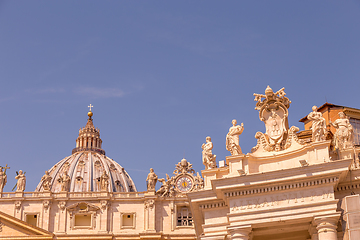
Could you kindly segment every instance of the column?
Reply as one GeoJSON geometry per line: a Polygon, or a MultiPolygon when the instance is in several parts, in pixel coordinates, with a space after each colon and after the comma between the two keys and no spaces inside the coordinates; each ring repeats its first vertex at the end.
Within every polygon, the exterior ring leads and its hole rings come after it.
{"type": "Polygon", "coordinates": [[[250,239],[250,235],[252,230],[252,227],[250,225],[246,225],[246,226],[233,227],[229,227],[228,230],[231,236],[231,240],[248,240],[250,239]]]}
{"type": "Polygon", "coordinates": [[[337,225],[339,220],[340,214],[341,213],[336,213],[336,214],[314,217],[314,223],[316,227],[318,235],[318,240],[338,240],[337,235],[337,225]]]}

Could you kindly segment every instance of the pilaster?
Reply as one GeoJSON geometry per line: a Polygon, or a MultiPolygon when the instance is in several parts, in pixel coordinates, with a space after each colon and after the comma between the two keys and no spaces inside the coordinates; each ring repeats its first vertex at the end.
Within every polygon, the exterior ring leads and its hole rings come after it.
{"type": "Polygon", "coordinates": [[[341,207],[344,211],[343,215],[343,219],[345,223],[344,236],[343,240],[353,240],[360,239],[360,198],[359,194],[356,195],[346,196],[342,201],[341,207]]]}
{"type": "Polygon", "coordinates": [[[109,201],[105,200],[101,200],[100,202],[101,206],[100,227],[100,232],[105,233],[107,233],[109,231],[108,222],[108,213],[109,205],[110,205],[109,201]]]}
{"type": "Polygon", "coordinates": [[[144,224],[145,224],[144,228],[146,231],[155,232],[156,229],[155,228],[156,219],[155,212],[155,197],[156,199],[155,193],[154,195],[150,195],[146,196],[145,194],[144,209],[144,215],[145,219],[144,224]]]}
{"type": "Polygon", "coordinates": [[[65,201],[61,201],[57,203],[59,204],[58,205],[59,211],[58,210],[57,229],[58,233],[65,233],[66,231],[66,216],[67,212],[66,207],[66,203],[65,201]]]}

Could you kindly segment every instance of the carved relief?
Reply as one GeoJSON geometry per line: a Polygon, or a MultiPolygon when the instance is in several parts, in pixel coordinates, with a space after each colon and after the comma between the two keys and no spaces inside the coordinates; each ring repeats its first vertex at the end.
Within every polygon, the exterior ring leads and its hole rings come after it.
{"type": "Polygon", "coordinates": [[[209,169],[216,168],[216,155],[212,154],[213,144],[211,141],[211,137],[207,136],[209,137],[206,137],[206,143],[203,143],[202,146],[202,159],[204,166],[205,164],[205,169],[209,169]]]}
{"type": "Polygon", "coordinates": [[[50,206],[50,201],[49,200],[45,200],[44,202],[43,200],[43,206],[46,212],[49,208],[50,206]]]}
{"type": "Polygon", "coordinates": [[[4,225],[1,221],[0,219],[0,232],[2,232],[2,228],[4,225]]]}
{"type": "Polygon", "coordinates": [[[158,180],[163,184],[160,188],[156,193],[158,196],[165,197],[183,196],[184,194],[188,192],[200,190],[204,188],[204,182],[202,178],[198,172],[196,177],[195,172],[192,168],[192,164],[186,161],[186,159],[182,159],[177,165],[176,163],[176,168],[172,174],[176,174],[170,178],[168,174],[166,174],[166,180],[162,178],[158,180]]]}
{"type": "Polygon", "coordinates": [[[66,206],[66,202],[64,201],[60,201],[58,204],[58,208],[63,211],[64,211],[64,210],[66,206]]]}
{"type": "Polygon", "coordinates": [[[20,210],[22,203],[21,201],[15,201],[15,208],[16,210],[20,210]]]}
{"type": "Polygon", "coordinates": [[[145,207],[145,209],[153,209],[155,201],[152,199],[148,199],[150,200],[146,200],[144,203],[145,207]]]}
{"type": "Polygon", "coordinates": [[[295,142],[302,144],[304,143],[296,137],[296,132],[300,130],[296,127],[291,127],[289,130],[288,121],[288,109],[290,105],[291,101],[285,96],[284,88],[281,89],[275,93],[274,93],[272,89],[268,86],[265,91],[265,95],[259,94],[254,94],[255,98],[257,102],[255,109],[259,111],[259,116],[260,120],[264,122],[266,129],[266,133],[257,132],[255,136],[258,140],[257,145],[252,149],[252,153],[253,152],[257,151],[261,146],[261,150],[266,152],[279,151],[284,150],[288,148],[295,142]]]}
{"type": "Polygon", "coordinates": [[[278,207],[284,207],[288,205],[293,205],[304,204],[309,203],[315,201],[323,201],[329,199],[334,199],[334,192],[330,189],[320,191],[312,191],[306,190],[308,191],[295,192],[276,194],[261,196],[255,196],[251,198],[247,198],[237,199],[230,202],[230,212],[233,213],[245,211],[253,211],[258,209],[278,207]]]}
{"type": "Polygon", "coordinates": [[[101,200],[100,202],[101,208],[102,210],[106,210],[108,207],[110,203],[109,202],[105,200],[101,200]]]}

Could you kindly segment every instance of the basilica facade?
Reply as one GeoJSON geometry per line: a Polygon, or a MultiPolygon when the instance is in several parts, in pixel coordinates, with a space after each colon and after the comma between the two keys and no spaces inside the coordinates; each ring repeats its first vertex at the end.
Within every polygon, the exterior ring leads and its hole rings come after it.
{"type": "Polygon", "coordinates": [[[226,149],[230,152],[226,160],[217,162],[210,136],[202,146],[203,171],[195,173],[191,163],[184,158],[177,164],[171,176],[166,175],[166,179],[159,179],[152,168],[146,178],[147,192],[138,192],[134,183],[124,168],[104,153],[99,131],[93,124],[93,114],[90,109],[86,126],[80,130],[72,155],[61,160],[45,173],[34,192],[25,192],[26,176],[20,171],[17,177],[17,187],[15,192],[2,192],[6,179],[6,166],[0,168],[0,239],[194,239],[211,240],[215,239],[258,240],[350,240],[360,239],[360,170],[359,166],[360,110],[326,103],[319,108],[315,106],[300,122],[304,123],[305,130],[300,132],[297,126],[288,126],[288,109],[291,103],[283,88],[275,92],[268,86],[263,94],[254,94],[256,103],[255,108],[259,113],[259,120],[265,124],[266,132],[256,132],[257,145],[248,153],[243,153],[238,141],[245,126],[234,119],[226,137],[226,149]],[[159,190],[154,189],[156,182],[163,183],[159,190]]]}

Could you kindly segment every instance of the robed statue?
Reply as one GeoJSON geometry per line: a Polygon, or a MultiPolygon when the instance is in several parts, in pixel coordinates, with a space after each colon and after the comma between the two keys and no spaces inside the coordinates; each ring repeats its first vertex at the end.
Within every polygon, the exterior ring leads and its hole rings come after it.
{"type": "Polygon", "coordinates": [[[240,126],[238,125],[237,124],[237,120],[235,119],[233,120],[232,121],[232,128],[231,126],[228,133],[226,136],[226,149],[230,152],[232,156],[242,154],[242,152],[241,148],[239,144],[239,135],[242,134],[242,133],[244,129],[244,125],[242,122],[240,126]]]}

